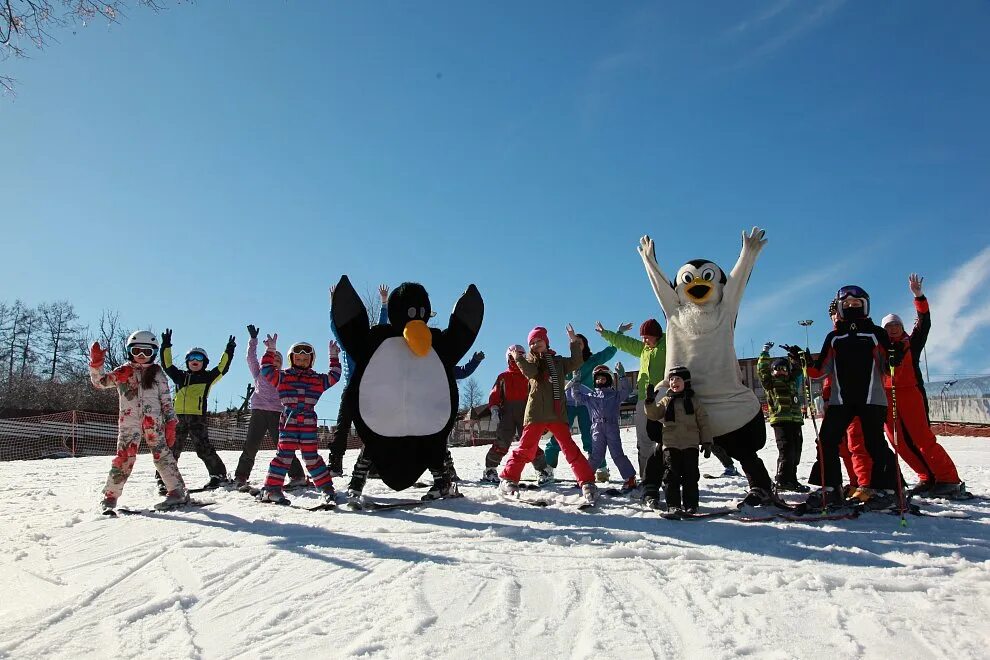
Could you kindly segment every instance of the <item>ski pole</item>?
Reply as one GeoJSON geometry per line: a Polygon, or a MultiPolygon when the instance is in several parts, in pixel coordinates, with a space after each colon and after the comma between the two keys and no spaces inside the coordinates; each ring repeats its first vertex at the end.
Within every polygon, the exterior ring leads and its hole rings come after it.
{"type": "MultiPolygon", "coordinates": [[[[895,375],[895,365],[890,361],[889,366],[891,381],[891,401],[892,423],[893,428],[892,439],[894,447],[894,465],[898,498],[898,504],[900,516],[900,523],[902,527],[906,527],[905,508],[904,494],[899,461],[899,443],[895,375]]],[[[894,352],[892,348],[888,353],[888,361],[894,357],[894,352]]]]}
{"type": "MultiPolygon", "coordinates": [[[[826,515],[826,483],[825,478],[824,455],[818,427],[814,414],[810,414],[815,434],[816,446],[818,457],[821,489],[822,511],[822,515],[826,515]]],[[[810,411],[810,404],[812,397],[812,393],[807,362],[808,352],[807,350],[801,354],[801,363],[804,380],[806,399],[810,411]]]]}

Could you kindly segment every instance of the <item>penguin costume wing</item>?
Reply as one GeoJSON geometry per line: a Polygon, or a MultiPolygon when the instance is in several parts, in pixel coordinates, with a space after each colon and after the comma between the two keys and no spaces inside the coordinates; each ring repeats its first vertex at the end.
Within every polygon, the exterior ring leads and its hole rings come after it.
{"type": "Polygon", "coordinates": [[[731,305],[733,317],[737,314],[743,294],[750,278],[758,256],[767,242],[764,230],[754,226],[749,234],[742,232],[742,246],[740,255],[728,278],[723,290],[723,301],[731,305]]]}
{"type": "Polygon", "coordinates": [[[346,275],[342,275],[338,283],[334,288],[331,300],[331,315],[339,337],[342,348],[353,360],[364,362],[367,358],[369,333],[370,325],[367,311],[360,297],[354,289],[346,275]]]}
{"type": "Polygon", "coordinates": [[[466,290],[458,300],[450,316],[447,328],[441,331],[436,347],[438,354],[445,365],[452,368],[464,357],[475,341],[482,325],[484,313],[484,303],[481,295],[475,284],[470,284],[466,290]]]}
{"type": "Polygon", "coordinates": [[[640,245],[637,249],[644,263],[649,280],[662,309],[668,320],[679,304],[678,296],[671,283],[661,269],[656,259],[654,240],[647,235],[641,238],[640,245]]]}

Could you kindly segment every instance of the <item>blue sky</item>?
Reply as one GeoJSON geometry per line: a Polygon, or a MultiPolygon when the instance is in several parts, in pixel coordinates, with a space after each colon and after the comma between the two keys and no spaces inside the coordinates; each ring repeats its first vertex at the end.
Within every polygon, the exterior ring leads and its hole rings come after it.
{"type": "MultiPolygon", "coordinates": [[[[173,328],[178,348],[201,344],[217,356],[230,332],[241,340],[235,366],[213,395],[224,406],[246,386],[246,323],[323,346],[328,336],[327,287],[346,272],[360,289],[412,280],[424,282],[443,317],[471,281],[486,297],[487,315],[477,346],[489,355],[476,377],[487,388],[504,365],[503,352],[537,323],[549,327],[552,343],[563,346],[567,321],[593,338],[593,324],[662,318],[635,248],[644,232],[657,238],[659,263],[671,276],[688,258],[705,257],[731,269],[744,227],[764,226],[770,241],[755,269],[739,319],[736,347],[743,356],[766,340],[804,343],[797,319],[814,318],[813,346],[827,330],[826,303],[840,285],[858,282],[872,293],[875,314],[910,311],[907,274],[925,274],[936,323],[929,355],[932,374],[990,373],[990,151],[989,6],[986,2],[848,2],[572,3],[313,3],[297,1],[178,4],[159,14],[133,8],[123,24],[57,32],[60,42],[4,67],[19,80],[17,99],[0,101],[4,132],[1,297],[33,303],[68,298],[88,322],[110,307],[135,327],[173,328]]],[[[321,416],[335,416],[339,392],[331,392],[320,405],[321,416]]]]}

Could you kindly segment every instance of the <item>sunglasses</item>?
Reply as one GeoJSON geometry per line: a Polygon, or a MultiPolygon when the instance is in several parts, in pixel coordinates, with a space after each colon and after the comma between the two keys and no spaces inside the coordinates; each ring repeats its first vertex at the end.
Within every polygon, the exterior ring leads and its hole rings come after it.
{"type": "Polygon", "coordinates": [[[312,355],[314,352],[313,348],[306,346],[299,346],[294,348],[292,352],[294,354],[308,355],[312,355]]]}
{"type": "Polygon", "coordinates": [[[186,362],[192,361],[196,361],[205,362],[206,356],[200,353],[193,353],[186,356],[186,362]]]}
{"type": "Polygon", "coordinates": [[[152,357],[155,353],[155,349],[150,347],[131,346],[130,349],[130,355],[135,357],[139,356],[152,357]]]}
{"type": "Polygon", "coordinates": [[[836,295],[836,299],[841,301],[851,297],[858,298],[867,298],[868,295],[861,287],[852,285],[854,286],[845,286],[839,289],[836,295]]]}

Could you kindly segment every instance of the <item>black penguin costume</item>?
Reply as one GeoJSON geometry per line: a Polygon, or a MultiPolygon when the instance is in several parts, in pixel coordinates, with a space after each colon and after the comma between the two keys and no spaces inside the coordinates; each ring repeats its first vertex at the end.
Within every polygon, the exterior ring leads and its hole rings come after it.
{"type": "Polygon", "coordinates": [[[443,471],[447,439],[455,421],[458,399],[453,369],[475,342],[483,320],[484,302],[478,290],[472,283],[457,302],[445,330],[426,327],[432,311],[428,293],[421,284],[406,282],[392,291],[387,302],[389,323],[370,327],[367,310],[346,276],[342,276],[332,295],[331,312],[342,346],[355,364],[348,388],[354,411],[354,423],[369,458],[386,484],[396,491],[413,486],[426,469],[443,471]]]}

